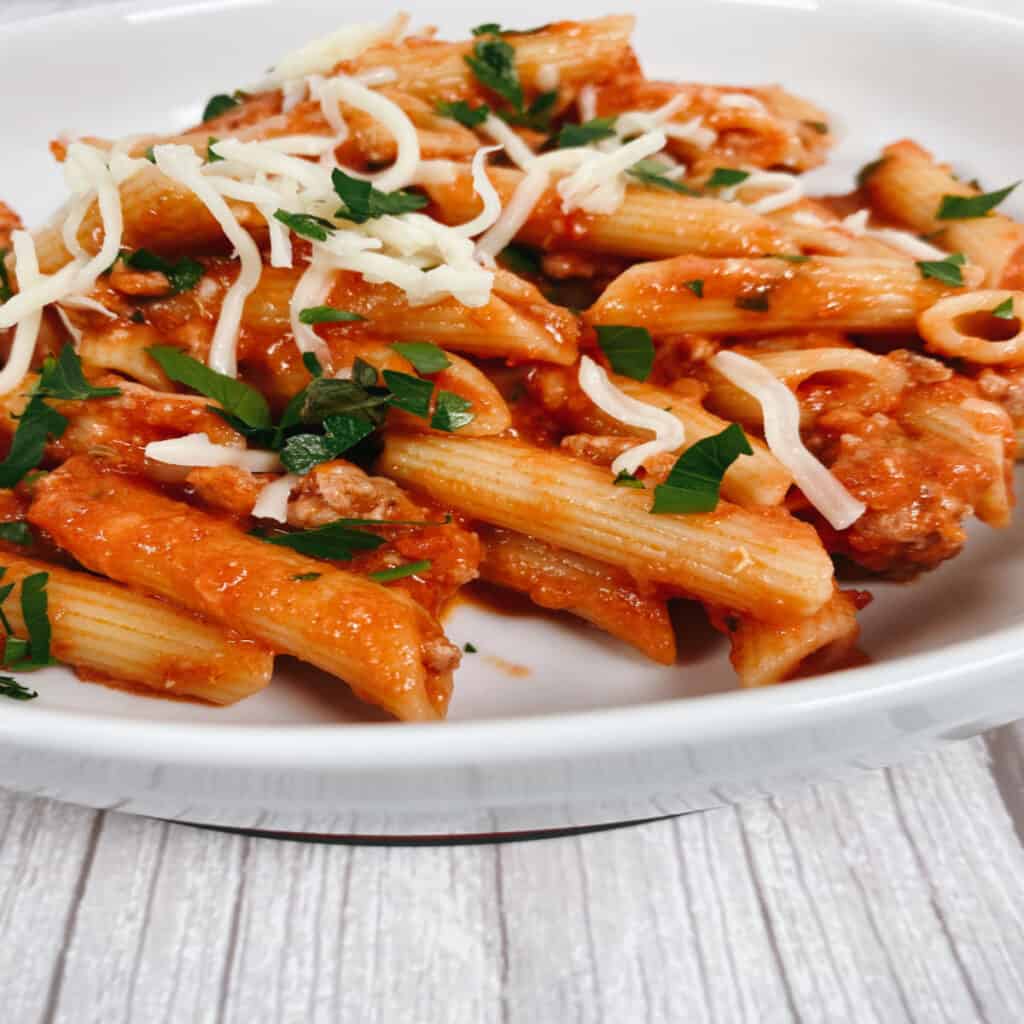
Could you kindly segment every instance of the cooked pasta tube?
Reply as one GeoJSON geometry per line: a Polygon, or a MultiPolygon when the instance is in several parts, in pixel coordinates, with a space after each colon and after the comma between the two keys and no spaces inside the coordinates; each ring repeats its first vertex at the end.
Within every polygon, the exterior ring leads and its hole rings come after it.
{"type": "Polygon", "coordinates": [[[1014,308],[1024,311],[1024,292],[995,289],[985,289],[943,299],[921,313],[918,319],[918,328],[929,350],[952,359],[959,359],[985,366],[1002,366],[1011,367],[1024,365],[1024,328],[1014,308]],[[1007,318],[996,317],[992,311],[1009,302],[1010,314],[1007,318]]]}
{"type": "Polygon", "coordinates": [[[276,545],[248,536],[229,524],[116,473],[104,473],[88,457],[73,458],[38,483],[29,519],[85,566],[133,587],[163,596],[283,653],[291,654],[346,681],[359,697],[409,721],[443,718],[451,691],[451,673],[459,659],[458,650],[446,640],[437,623],[405,594],[276,545]],[[298,578],[317,573],[315,580],[298,578]]]}
{"type": "MultiPolygon", "coordinates": [[[[270,682],[274,659],[268,648],[205,621],[168,603],[134,592],[108,580],[1,551],[0,558],[4,584],[19,583],[27,576],[45,571],[49,577],[46,588],[52,636],[51,648],[56,658],[101,679],[138,684],[165,694],[196,697],[225,706],[256,693],[270,682]]],[[[13,596],[3,607],[15,635],[28,638],[19,602],[13,596]]]]}
{"type": "Polygon", "coordinates": [[[1024,287],[1024,226],[999,213],[977,218],[957,220],[939,219],[937,215],[945,195],[968,197],[980,195],[980,190],[955,178],[946,165],[938,164],[927,150],[907,139],[885,147],[880,161],[866,176],[865,189],[872,204],[882,216],[922,234],[929,235],[935,243],[946,250],[963,252],[970,262],[984,269],[986,286],[1014,288],[1024,287]]]}
{"type": "Polygon", "coordinates": [[[743,686],[756,687],[782,682],[793,675],[812,657],[826,657],[836,659],[852,651],[859,637],[859,627],[856,619],[857,603],[856,595],[837,589],[831,599],[814,614],[779,625],[768,624],[743,616],[716,613],[713,618],[729,636],[731,647],[730,659],[743,686]]]}
{"type": "MultiPolygon", "coordinates": [[[[539,369],[528,376],[527,387],[550,414],[575,429],[601,434],[619,434],[644,437],[652,436],[648,430],[632,427],[611,418],[590,401],[579,386],[576,371],[553,367],[539,369]]],[[[721,492],[729,500],[741,505],[776,505],[781,503],[792,482],[791,476],[758,438],[750,438],[753,455],[735,461],[722,479],[721,492]]],[[[608,376],[615,386],[631,398],[670,412],[683,424],[687,446],[705,437],[720,433],[729,424],[706,410],[697,402],[674,391],[613,374],[608,376]]]]}
{"type": "MultiPolygon", "coordinates": [[[[562,213],[560,197],[553,185],[547,189],[516,236],[519,241],[546,248],[583,250],[646,259],[657,259],[692,253],[707,256],[755,256],[773,253],[799,253],[799,249],[789,240],[786,232],[742,205],[711,198],[684,196],[660,188],[627,187],[622,205],[613,214],[599,215],[575,211],[569,215],[562,213]]],[[[424,188],[436,205],[438,214],[444,222],[455,225],[466,222],[479,213],[481,207],[468,170],[464,168],[451,183],[427,183],[424,188]]],[[[489,168],[488,175],[505,206],[524,177],[523,171],[508,168],[489,168]]]]}
{"type": "Polygon", "coordinates": [[[832,565],[813,530],[777,507],[749,510],[722,502],[713,513],[685,515],[651,515],[649,493],[614,486],[608,471],[555,452],[511,440],[455,438],[409,435],[388,437],[381,458],[381,469],[393,478],[472,518],[534,536],[551,544],[621,568],[641,579],[647,579],[731,608],[739,608],[761,618],[778,620],[815,612],[831,594],[832,565]]]}
{"type": "MultiPolygon", "coordinates": [[[[410,306],[401,291],[390,284],[370,284],[354,273],[338,272],[327,301],[331,305],[365,316],[366,326],[346,325],[345,336],[358,336],[361,329],[396,340],[431,340],[440,346],[482,357],[496,357],[519,360],[538,360],[568,365],[576,360],[579,327],[576,318],[567,310],[549,303],[534,286],[507,272],[498,271],[491,299],[483,308],[467,308],[450,297],[428,306],[410,306]]],[[[259,284],[247,301],[243,318],[243,325],[258,332],[278,335],[289,328],[289,303],[300,271],[265,268],[259,284]]]]}
{"type": "Polygon", "coordinates": [[[78,352],[84,367],[92,371],[100,372],[104,371],[122,374],[148,387],[164,391],[172,390],[171,382],[147,351],[151,347],[162,344],[164,340],[158,331],[147,325],[126,324],[119,321],[106,328],[98,330],[90,329],[83,331],[78,346],[78,352]]]}
{"type": "MultiPolygon", "coordinates": [[[[519,79],[528,94],[545,92],[545,87],[537,81],[542,68],[554,68],[563,100],[570,99],[582,85],[608,76],[609,72],[632,59],[629,41],[635,19],[630,16],[610,16],[583,22],[565,21],[552,23],[538,30],[524,33],[504,32],[503,39],[513,47],[519,79]]],[[[357,58],[340,66],[341,71],[352,73],[383,66],[394,69],[396,76],[395,87],[429,101],[458,99],[479,95],[479,84],[463,59],[472,53],[474,42],[448,42],[419,39],[409,45],[383,45],[370,48],[357,58]]]]}
{"type": "Polygon", "coordinates": [[[1016,437],[1010,416],[1002,406],[978,397],[963,386],[961,380],[912,390],[900,404],[899,419],[916,434],[962,448],[968,457],[988,462],[992,472],[992,482],[976,501],[975,511],[979,519],[994,527],[1009,525],[1013,507],[1013,468],[1016,446],[1016,437]]]}
{"type": "MultiPolygon", "coordinates": [[[[632,267],[612,282],[585,316],[590,323],[642,325],[658,336],[684,332],[736,334],[756,334],[795,329],[828,328],[866,332],[912,330],[918,314],[944,296],[960,293],[958,289],[924,277],[920,269],[909,261],[817,257],[798,265],[775,259],[749,260],[712,260],[690,255],[632,267]],[[693,289],[696,281],[702,282],[702,298],[693,289]]],[[[964,266],[961,271],[965,287],[977,286],[983,274],[981,267],[964,266]]]]}
{"type": "MultiPolygon", "coordinates": [[[[768,369],[795,392],[801,384],[820,374],[851,381],[860,386],[844,388],[843,404],[867,412],[886,410],[895,405],[908,382],[907,372],[897,361],[850,346],[802,348],[785,351],[744,351],[744,355],[768,369]]],[[[725,418],[760,428],[763,422],[761,405],[752,395],[734,385],[714,369],[709,369],[707,375],[709,405],[725,418]]],[[[815,410],[801,405],[801,426],[809,426],[815,418],[815,410]]]]}
{"type": "Polygon", "coordinates": [[[674,664],[676,653],[675,638],[665,598],[641,589],[626,571],[550,545],[533,537],[492,527],[484,527],[479,530],[484,552],[479,572],[484,580],[527,595],[534,603],[544,608],[570,612],[639,650],[653,660],[663,664],[674,664]]]}

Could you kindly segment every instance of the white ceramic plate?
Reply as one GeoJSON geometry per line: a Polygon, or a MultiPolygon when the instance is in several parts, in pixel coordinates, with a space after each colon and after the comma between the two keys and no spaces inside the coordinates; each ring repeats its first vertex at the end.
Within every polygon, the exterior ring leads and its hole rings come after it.
{"type": "MultiPolygon", "coordinates": [[[[777,789],[790,782],[881,764],[945,738],[970,734],[1024,714],[1024,524],[999,533],[976,528],[964,555],[912,586],[873,585],[876,601],[862,618],[869,666],[769,690],[736,693],[722,642],[698,625],[682,639],[683,663],[671,669],[644,664],[634,653],[565,617],[497,617],[464,605],[447,622],[451,638],[480,648],[461,668],[448,724],[411,727],[371,720],[340,684],[286,665],[269,691],[227,710],[149,699],[78,682],[62,669],[41,674],[38,702],[0,706],[0,778],[2,784],[93,805],[221,824],[333,832],[390,833],[499,830],[588,823],[669,813],[777,789]]],[[[624,4],[640,16],[635,44],[650,74],[746,84],[781,82],[833,112],[842,140],[829,169],[814,173],[811,190],[847,189],[854,171],[888,141],[910,135],[994,187],[1021,176],[1021,147],[1008,102],[1023,89],[1024,18],[960,10],[947,3],[850,0],[702,0],[691,5],[624,4]]],[[[0,31],[0,95],[19,98],[5,106],[0,194],[34,224],[50,213],[64,193],[46,142],[61,131],[109,136],[193,124],[207,95],[253,81],[283,51],[333,28],[344,13],[333,0],[306,4],[253,0],[224,0],[171,7],[115,6],[17,24],[0,31]]],[[[484,19],[520,25],[596,13],[589,3],[443,3],[416,13],[455,35],[484,19]]]]}

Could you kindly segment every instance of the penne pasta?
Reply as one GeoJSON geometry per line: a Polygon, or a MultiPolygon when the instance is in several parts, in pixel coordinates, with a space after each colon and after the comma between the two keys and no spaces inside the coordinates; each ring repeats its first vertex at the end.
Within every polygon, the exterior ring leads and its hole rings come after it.
{"type": "Polygon", "coordinates": [[[345,680],[358,696],[405,720],[429,720],[444,717],[451,690],[451,673],[459,659],[457,649],[448,643],[436,622],[407,596],[324,563],[249,536],[230,525],[116,473],[104,473],[86,457],[73,458],[38,484],[28,518],[87,567],[133,587],[171,599],[279,652],[290,654],[345,680]],[[319,575],[312,582],[296,579],[311,572],[319,575]]]}
{"type": "Polygon", "coordinates": [[[394,479],[476,519],[533,536],[693,596],[771,620],[814,613],[831,593],[832,565],[811,529],[779,509],[747,510],[721,502],[714,513],[685,515],[650,515],[650,494],[613,486],[608,472],[561,454],[510,440],[406,436],[389,437],[382,454],[380,468],[394,479]]]}
{"type": "MultiPolygon", "coordinates": [[[[749,335],[797,329],[829,328],[865,332],[913,330],[917,315],[944,296],[958,293],[956,288],[925,277],[911,261],[818,257],[797,265],[780,260],[713,260],[692,256],[683,257],[633,266],[609,285],[585,316],[591,324],[625,324],[645,326],[655,335],[689,332],[749,335]],[[702,282],[702,298],[690,287],[694,281],[702,282]]],[[[979,267],[963,267],[963,280],[969,288],[979,283],[983,272],[979,267]]]]}
{"type": "Polygon", "coordinates": [[[525,594],[537,605],[546,609],[570,612],[637,649],[656,662],[673,665],[676,655],[676,643],[665,597],[639,586],[625,571],[547,544],[530,536],[492,527],[484,527],[480,531],[484,554],[480,567],[481,578],[488,582],[525,594]]]}
{"type": "MultiPolygon", "coordinates": [[[[28,576],[44,571],[48,576],[46,588],[52,634],[51,648],[55,657],[84,671],[89,678],[136,684],[167,695],[196,697],[217,704],[229,705],[256,693],[270,682],[274,657],[266,647],[211,624],[175,606],[132,591],[107,580],[3,551],[0,556],[4,584],[19,584],[28,576]]],[[[28,638],[19,601],[11,597],[3,609],[17,637],[28,638]]]]}

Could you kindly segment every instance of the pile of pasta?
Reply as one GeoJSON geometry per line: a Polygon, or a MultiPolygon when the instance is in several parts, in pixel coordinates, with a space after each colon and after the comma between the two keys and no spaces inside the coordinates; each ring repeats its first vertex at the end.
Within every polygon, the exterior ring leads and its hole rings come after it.
{"type": "MultiPolygon", "coordinates": [[[[0,472],[0,557],[6,665],[15,672],[59,660],[94,678],[227,705],[267,686],[276,654],[294,656],[345,681],[357,696],[405,721],[443,718],[462,651],[446,638],[439,619],[463,587],[478,579],[583,618],[660,664],[678,659],[670,602],[698,601],[728,639],[739,682],[754,687],[842,663],[854,651],[863,592],[838,587],[835,573],[908,579],[959,552],[969,516],[999,528],[1011,518],[1015,435],[1024,423],[1023,227],[994,210],[1013,188],[985,193],[908,140],[887,147],[846,196],[809,197],[801,175],[824,161],[833,140],[826,113],[782,89],[650,81],[630,46],[630,16],[515,31],[488,23],[461,42],[445,42],[397,17],[384,24],[350,26],[284,57],[260,84],[212,97],[199,124],[184,134],[55,140],[71,194],[65,208],[34,234],[2,207],[0,430],[10,442],[0,472]]],[[[7,676],[8,696],[32,694],[7,676]]]]}

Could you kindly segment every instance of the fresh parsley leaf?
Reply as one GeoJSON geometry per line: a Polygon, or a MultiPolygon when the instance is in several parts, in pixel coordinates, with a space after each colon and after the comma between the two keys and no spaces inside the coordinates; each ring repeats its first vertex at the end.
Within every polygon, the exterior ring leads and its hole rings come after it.
{"type": "Polygon", "coordinates": [[[449,367],[451,363],[446,354],[435,344],[428,342],[394,342],[390,347],[404,357],[421,374],[431,374],[439,372],[449,367]]]}
{"type": "Polygon", "coordinates": [[[19,701],[26,701],[34,699],[38,697],[38,692],[25,687],[10,676],[0,676],[0,696],[19,701]]]}
{"type": "Polygon", "coordinates": [[[856,183],[859,188],[863,188],[872,175],[882,166],[886,159],[885,156],[863,165],[858,172],[856,176],[856,183]]]}
{"type": "Polygon", "coordinates": [[[1015,318],[1014,303],[1012,295],[1000,303],[991,311],[991,315],[1000,319],[1011,320],[1015,318]]]}
{"type": "Polygon", "coordinates": [[[615,486],[627,487],[634,489],[645,489],[643,482],[634,475],[624,470],[618,473],[613,482],[615,486]]]}
{"type": "Polygon", "coordinates": [[[174,295],[194,288],[204,273],[204,266],[197,261],[187,257],[183,257],[173,264],[146,249],[141,248],[123,257],[124,263],[131,268],[144,271],[157,271],[163,273],[169,282],[174,295]]]}
{"type": "MultiPolygon", "coordinates": [[[[329,416],[338,415],[358,416],[367,420],[375,426],[380,426],[384,421],[387,406],[391,401],[391,396],[382,388],[374,388],[355,379],[355,370],[352,379],[345,380],[322,377],[314,380],[307,388],[299,413],[299,421],[308,424],[320,424],[329,416]]],[[[375,381],[377,371],[373,371],[375,381]]]]}
{"type": "Polygon", "coordinates": [[[322,577],[322,573],[316,572],[308,572],[294,575],[290,578],[294,581],[304,582],[313,581],[322,577]]]}
{"type": "Polygon", "coordinates": [[[299,312],[299,321],[306,325],[313,325],[323,323],[346,322],[355,322],[364,321],[366,318],[356,313],[324,305],[312,307],[307,307],[299,312]]]}
{"type": "Polygon", "coordinates": [[[204,109],[201,120],[205,123],[222,115],[240,104],[240,100],[233,96],[226,94],[215,94],[207,103],[204,109]]]}
{"type": "Polygon", "coordinates": [[[474,108],[464,100],[459,100],[452,102],[439,102],[435,108],[437,113],[442,116],[451,118],[470,129],[474,129],[480,126],[486,119],[490,113],[490,109],[486,103],[474,108]]]}
{"type": "Polygon", "coordinates": [[[663,483],[655,488],[652,514],[712,512],[718,505],[721,482],[726,471],[740,455],[752,455],[753,451],[742,429],[736,424],[732,424],[720,433],[700,440],[682,453],[663,483]]]}
{"type": "Polygon", "coordinates": [[[29,642],[12,634],[5,637],[3,652],[0,661],[8,667],[25,666],[25,662],[29,657],[29,642]]]}
{"type": "Polygon", "coordinates": [[[746,180],[750,176],[749,172],[737,169],[719,167],[714,169],[712,174],[706,183],[706,188],[718,188],[735,186],[740,184],[746,180]]]}
{"type": "Polygon", "coordinates": [[[84,376],[79,358],[72,345],[66,345],[56,358],[48,356],[44,359],[35,393],[40,396],[64,400],[80,400],[117,396],[122,393],[118,387],[93,387],[84,376]]]}
{"type": "Polygon", "coordinates": [[[385,383],[391,393],[391,401],[394,406],[420,418],[428,418],[430,414],[430,403],[434,388],[433,382],[393,370],[384,370],[382,374],[385,383]]]}
{"type": "Polygon", "coordinates": [[[154,164],[156,163],[156,159],[153,145],[149,145],[144,152],[143,157],[151,163],[154,164]]]}
{"type": "Polygon", "coordinates": [[[809,261],[810,257],[803,254],[772,253],[767,255],[771,258],[779,259],[794,264],[801,264],[809,261]]]}
{"type": "Polygon", "coordinates": [[[21,584],[20,603],[22,616],[28,636],[27,644],[18,638],[8,637],[8,643],[5,649],[4,662],[8,667],[21,669],[38,668],[52,663],[50,653],[51,630],[48,612],[48,597],[46,589],[50,573],[40,572],[24,577],[21,584]]]}
{"type": "Polygon", "coordinates": [[[0,523],[0,540],[23,546],[30,546],[33,542],[32,530],[26,522],[13,521],[0,523]]]}
{"type": "Polygon", "coordinates": [[[770,301],[768,295],[762,292],[740,295],[735,298],[734,304],[737,308],[749,311],[760,312],[765,312],[770,310],[770,301]]]}
{"type": "Polygon", "coordinates": [[[478,648],[473,644],[467,641],[463,646],[463,651],[466,653],[478,653],[478,648]]]}
{"type": "Polygon", "coordinates": [[[365,388],[370,388],[377,384],[378,376],[378,372],[375,367],[358,357],[356,357],[351,368],[352,380],[356,383],[365,388]]]}
{"type": "Polygon", "coordinates": [[[505,247],[498,255],[498,260],[508,269],[523,276],[537,275],[541,274],[541,265],[538,253],[529,247],[514,243],[505,247]]]}
{"type": "Polygon", "coordinates": [[[1020,181],[999,190],[974,196],[943,195],[936,216],[938,220],[972,219],[985,217],[1011,194],[1019,185],[1020,181]]]}
{"type": "Polygon", "coordinates": [[[463,58],[481,85],[502,97],[518,111],[523,110],[523,93],[515,63],[515,52],[512,46],[500,38],[478,38],[473,48],[473,54],[463,58]]]}
{"type": "Polygon", "coordinates": [[[965,262],[965,256],[961,253],[954,253],[942,260],[926,261],[915,261],[923,278],[932,278],[949,285],[959,287],[964,283],[961,269],[965,262]]]}
{"type": "Polygon", "coordinates": [[[137,324],[144,324],[146,321],[145,316],[141,309],[134,309],[129,317],[130,321],[137,324]]]}
{"type": "Polygon", "coordinates": [[[225,412],[250,428],[272,428],[272,421],[268,405],[262,394],[243,382],[215,371],[177,349],[169,346],[154,346],[147,350],[171,379],[216,401],[225,412]]]}
{"type": "Polygon", "coordinates": [[[615,117],[596,117],[588,121],[580,124],[564,124],[558,134],[556,143],[558,148],[570,148],[583,146],[615,136],[615,117]]]}
{"type": "Polygon", "coordinates": [[[369,573],[368,578],[381,583],[391,582],[428,571],[431,567],[431,560],[420,560],[392,568],[369,573]]]}
{"type": "Polygon", "coordinates": [[[213,147],[219,141],[216,137],[210,136],[207,143],[206,157],[207,163],[221,162],[225,159],[217,153],[213,147]]]}
{"type": "Polygon", "coordinates": [[[704,288],[704,282],[701,278],[684,282],[684,286],[690,290],[693,294],[699,298],[703,298],[704,288]]]}
{"type": "Polygon", "coordinates": [[[336,212],[336,216],[358,223],[363,223],[367,220],[385,215],[396,215],[421,209],[428,204],[427,198],[420,194],[402,190],[386,193],[375,189],[370,182],[354,178],[337,168],[332,171],[332,186],[344,205],[336,212]]]}
{"type": "Polygon", "coordinates": [[[646,380],[650,374],[653,364],[655,351],[650,332],[643,327],[617,325],[613,326],[602,325],[595,328],[599,346],[607,358],[615,373],[640,381],[646,380]]]}
{"type": "Polygon", "coordinates": [[[20,417],[7,457],[0,464],[0,488],[12,488],[31,470],[38,466],[43,456],[47,437],[60,438],[69,424],[66,418],[48,405],[38,396],[33,396],[20,417]]]}
{"type": "Polygon", "coordinates": [[[288,437],[281,449],[281,462],[289,472],[304,475],[317,465],[335,459],[373,432],[375,425],[365,418],[351,415],[334,415],[324,418],[324,435],[303,433],[288,437]]]}
{"type": "Polygon", "coordinates": [[[823,121],[813,120],[804,120],[802,123],[817,133],[824,135],[829,133],[829,127],[827,123],[823,121]]]}
{"type": "Polygon", "coordinates": [[[8,248],[0,249],[0,303],[5,303],[14,295],[5,261],[8,254],[8,248]]]}
{"type": "Polygon", "coordinates": [[[451,432],[457,431],[468,424],[476,417],[472,410],[472,403],[463,397],[447,390],[439,390],[430,424],[435,429],[451,432]]]}
{"type": "Polygon", "coordinates": [[[471,33],[474,37],[484,35],[499,35],[503,32],[500,23],[484,23],[471,29],[471,33]]]}
{"type": "Polygon", "coordinates": [[[324,218],[308,214],[294,213],[281,209],[277,209],[274,214],[274,218],[288,227],[298,235],[318,241],[325,241],[336,229],[332,223],[324,218]]]}
{"type": "Polygon", "coordinates": [[[549,130],[552,112],[559,95],[557,89],[537,95],[526,111],[498,112],[498,116],[510,124],[527,128],[537,131],[545,132],[549,130]]]}
{"type": "Polygon", "coordinates": [[[323,376],[323,369],[315,353],[311,352],[305,352],[301,356],[303,364],[312,377],[318,378],[323,376]]]}
{"type": "Polygon", "coordinates": [[[647,185],[667,189],[681,194],[694,196],[699,194],[694,189],[684,183],[668,178],[665,173],[670,169],[656,160],[646,159],[636,163],[627,171],[628,175],[647,185]]]}
{"type": "Polygon", "coordinates": [[[312,557],[344,561],[351,560],[358,552],[375,550],[385,543],[385,539],[375,534],[352,528],[346,520],[338,520],[320,527],[294,532],[260,537],[266,542],[291,549],[312,557]]]}

